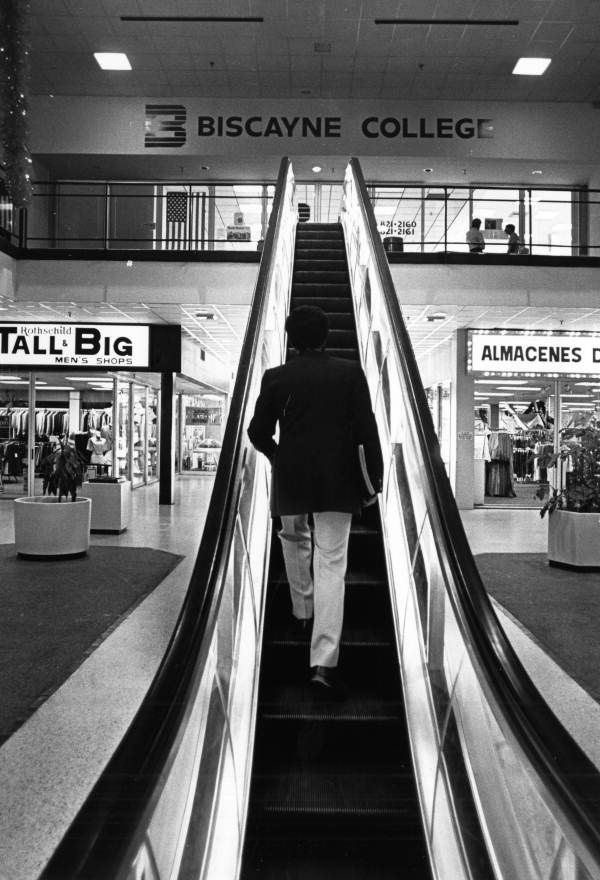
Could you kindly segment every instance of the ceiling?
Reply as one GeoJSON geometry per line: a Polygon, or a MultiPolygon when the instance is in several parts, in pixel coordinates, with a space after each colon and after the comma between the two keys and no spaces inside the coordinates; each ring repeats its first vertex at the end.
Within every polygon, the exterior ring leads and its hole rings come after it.
{"type": "Polygon", "coordinates": [[[37,94],[117,96],[248,98],[297,98],[366,99],[516,101],[600,101],[600,4],[595,0],[467,0],[253,0],[31,0],[32,93],[37,94]],[[552,57],[551,67],[544,77],[517,77],[510,74],[517,59],[520,55],[552,57]],[[134,69],[124,72],[102,72],[92,56],[92,52],[126,52],[134,69]],[[193,17],[262,17],[262,21],[191,21],[193,17]],[[376,24],[377,19],[404,19],[404,24],[376,24]],[[174,21],[147,21],[142,17],[180,18],[174,21]]]}

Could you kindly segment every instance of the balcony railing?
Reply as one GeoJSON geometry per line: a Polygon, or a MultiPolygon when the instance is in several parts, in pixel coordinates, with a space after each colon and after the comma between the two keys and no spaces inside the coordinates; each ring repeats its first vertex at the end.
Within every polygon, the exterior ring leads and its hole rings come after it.
{"type": "MultiPolygon", "coordinates": [[[[36,182],[32,202],[27,210],[15,210],[6,195],[0,194],[0,240],[24,250],[127,250],[207,252],[261,251],[271,210],[274,186],[268,182],[253,184],[217,183],[175,183],[71,182],[36,182]]],[[[442,253],[469,253],[466,234],[474,217],[479,217],[485,244],[484,256],[507,253],[506,224],[513,224],[526,254],[563,257],[600,256],[600,190],[493,186],[425,186],[417,184],[370,184],[368,188],[380,234],[389,253],[423,254],[442,253]]],[[[296,183],[294,203],[308,205],[310,221],[339,222],[342,183],[296,183]]]]}

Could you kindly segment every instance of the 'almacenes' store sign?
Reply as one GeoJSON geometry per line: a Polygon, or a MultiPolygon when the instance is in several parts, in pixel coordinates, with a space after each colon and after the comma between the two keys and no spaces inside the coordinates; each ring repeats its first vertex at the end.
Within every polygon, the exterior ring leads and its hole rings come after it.
{"type": "Polygon", "coordinates": [[[98,324],[26,323],[17,321],[0,323],[0,364],[6,367],[27,368],[41,366],[49,367],[76,366],[115,369],[139,368],[147,370],[150,365],[150,325],[98,324]]]}
{"type": "Polygon", "coordinates": [[[468,371],[502,374],[520,374],[546,376],[600,376],[600,334],[589,332],[531,331],[468,330],[468,371]]]}

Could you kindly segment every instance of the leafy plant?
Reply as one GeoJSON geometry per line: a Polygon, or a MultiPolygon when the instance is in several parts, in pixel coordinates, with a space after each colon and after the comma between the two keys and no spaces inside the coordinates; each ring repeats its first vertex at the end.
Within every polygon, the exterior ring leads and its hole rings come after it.
{"type": "Polygon", "coordinates": [[[564,486],[558,489],[543,485],[536,494],[542,500],[546,499],[539,513],[543,517],[546,512],[551,513],[556,509],[585,513],[590,512],[600,512],[600,430],[599,423],[595,422],[583,428],[571,429],[562,432],[563,436],[559,451],[540,455],[539,460],[540,466],[548,468],[561,467],[566,477],[564,486]]]}
{"type": "Polygon", "coordinates": [[[61,443],[54,451],[44,458],[41,464],[41,470],[43,481],[43,494],[58,495],[58,502],[70,495],[73,503],[76,499],[77,489],[81,486],[87,469],[87,465],[84,459],[77,450],[66,443],[61,443]]]}

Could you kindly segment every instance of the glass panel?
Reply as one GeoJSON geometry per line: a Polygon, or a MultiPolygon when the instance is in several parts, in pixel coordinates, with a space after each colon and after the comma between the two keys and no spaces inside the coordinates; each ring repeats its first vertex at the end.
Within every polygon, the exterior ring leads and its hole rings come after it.
{"type": "Polygon", "coordinates": [[[308,206],[308,217],[304,214],[307,222],[339,223],[340,207],[343,191],[341,183],[326,184],[297,182],[294,197],[294,204],[297,213],[299,205],[308,206]]]}
{"type": "Polygon", "coordinates": [[[117,476],[122,476],[127,479],[131,479],[129,463],[129,424],[130,402],[130,391],[131,385],[127,382],[119,382],[117,388],[117,396],[115,428],[115,437],[117,445],[117,461],[118,471],[117,476]]]}
{"type": "Polygon", "coordinates": [[[506,253],[508,237],[504,230],[507,224],[514,224],[516,232],[523,241],[529,240],[529,233],[528,220],[520,209],[519,191],[505,189],[473,189],[472,215],[481,219],[481,231],[484,236],[486,253],[506,253]]]}
{"type": "Polygon", "coordinates": [[[109,247],[144,249],[152,249],[155,245],[157,218],[157,212],[156,187],[151,184],[110,184],[109,195],[109,247]]]}
{"type": "Polygon", "coordinates": [[[56,214],[56,243],[57,247],[80,248],[104,248],[106,244],[106,211],[107,201],[105,184],[63,183],[57,185],[56,214]]]}
{"type": "Polygon", "coordinates": [[[215,186],[214,204],[215,226],[215,250],[256,250],[259,242],[264,236],[264,194],[262,185],[246,185],[236,184],[228,186],[221,185],[215,186]]]}
{"type": "Polygon", "coordinates": [[[531,194],[531,220],[532,232],[531,251],[536,254],[550,254],[563,257],[571,255],[573,240],[572,217],[572,195],[570,191],[556,191],[533,190],[531,194]]]}
{"type": "MultiPolygon", "coordinates": [[[[28,493],[27,476],[27,460],[29,417],[29,372],[12,369],[0,369],[0,492],[4,498],[19,497],[28,493]]],[[[41,476],[36,481],[36,494],[41,494],[41,476]]]]}
{"type": "Polygon", "coordinates": [[[133,384],[132,430],[131,436],[132,448],[132,484],[133,488],[143,484],[147,461],[146,440],[146,387],[133,384]]]}
{"type": "Polygon", "coordinates": [[[159,459],[159,416],[160,412],[159,395],[159,389],[148,388],[147,407],[147,482],[155,481],[159,475],[158,469],[159,459]]]}
{"type": "Polygon", "coordinates": [[[182,469],[184,473],[215,473],[219,461],[224,425],[224,416],[226,401],[224,396],[210,393],[201,393],[194,395],[181,395],[181,406],[183,419],[182,432],[182,469]]]}

